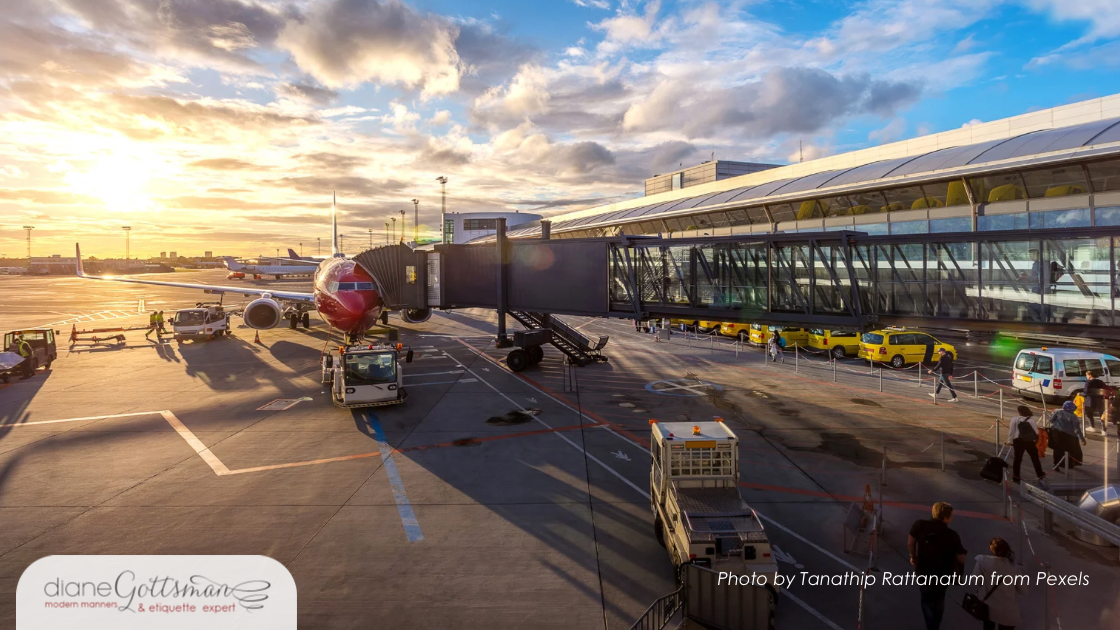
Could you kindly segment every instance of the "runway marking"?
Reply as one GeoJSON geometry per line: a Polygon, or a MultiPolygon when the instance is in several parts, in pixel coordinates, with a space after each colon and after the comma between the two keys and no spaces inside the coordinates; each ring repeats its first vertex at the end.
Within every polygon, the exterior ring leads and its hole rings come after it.
{"type": "Polygon", "coordinates": [[[154,415],[161,413],[157,411],[150,411],[148,412],[140,412],[120,414],[83,417],[51,420],[17,423],[0,424],[0,428],[14,428],[27,426],[84,421],[137,416],[154,415]]]}
{"type": "Polygon", "coordinates": [[[414,378],[418,377],[431,376],[453,374],[462,374],[464,370],[451,370],[453,371],[436,372],[430,373],[408,374],[405,375],[405,378],[414,378]]]}
{"type": "Polygon", "coordinates": [[[408,498],[393,456],[393,449],[387,443],[383,429],[378,417],[374,412],[357,412],[364,415],[371,429],[378,444],[383,461],[383,466],[387,474],[402,523],[409,542],[418,542],[424,538],[420,527],[408,498]]]}
{"type": "MultiPolygon", "coordinates": [[[[563,436],[559,436],[578,450],[585,453],[588,457],[613,474],[624,481],[628,485],[648,500],[650,497],[649,493],[640,488],[626,479],[619,473],[609,466],[585,451],[580,447],[563,436]]],[[[779,528],[806,542],[815,548],[821,551],[830,557],[839,561],[846,566],[850,567],[857,571],[851,564],[844,561],[820,547],[788,529],[769,518],[764,516],[760,513],[758,513],[760,517],[765,519],[779,528]]],[[[832,628],[838,630],[842,630],[839,626],[829,620],[820,613],[798,598],[790,596],[790,600],[802,607],[808,612],[827,624],[832,628]]],[[[461,343],[477,355],[493,363],[498,364],[493,358],[479,351],[472,346],[460,340],[461,343]]],[[[529,383],[533,387],[550,398],[573,411],[583,414],[545,392],[544,390],[529,383]]],[[[519,405],[507,396],[503,394],[491,385],[487,383],[493,389],[514,404],[523,409],[525,408],[519,405]]],[[[783,595],[789,595],[788,591],[783,595]]],[[[634,445],[641,446],[635,442],[634,445]]]]}
{"type": "Polygon", "coordinates": [[[800,606],[823,623],[834,630],[844,630],[841,627],[810,606],[805,602],[793,595],[789,589],[784,589],[781,594],[782,598],[787,598],[800,606]]]}
{"type": "Polygon", "coordinates": [[[166,410],[158,412],[176,431],[214,471],[219,476],[227,475],[231,472],[185,425],[169,410],[166,410]]]}
{"type": "Polygon", "coordinates": [[[428,382],[422,383],[413,383],[408,385],[409,388],[416,387],[435,385],[450,384],[465,383],[473,383],[478,381],[472,378],[473,379],[460,379],[453,381],[428,382]]]}

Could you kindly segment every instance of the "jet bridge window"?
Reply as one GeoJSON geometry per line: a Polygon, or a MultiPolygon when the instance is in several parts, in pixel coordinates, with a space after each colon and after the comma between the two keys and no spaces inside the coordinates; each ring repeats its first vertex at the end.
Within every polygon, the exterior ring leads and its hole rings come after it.
{"type": "Polygon", "coordinates": [[[397,380],[395,356],[391,353],[364,355],[345,355],[346,385],[372,385],[390,383],[395,383],[397,380]]]}
{"type": "Polygon", "coordinates": [[[369,290],[374,290],[373,283],[369,282],[341,282],[343,283],[338,283],[337,290],[342,291],[369,290]]]}

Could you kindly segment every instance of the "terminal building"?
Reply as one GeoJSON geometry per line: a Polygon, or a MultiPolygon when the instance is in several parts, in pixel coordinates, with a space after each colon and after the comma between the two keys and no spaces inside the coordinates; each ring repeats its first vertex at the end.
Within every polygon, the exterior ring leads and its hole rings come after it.
{"type": "Polygon", "coordinates": [[[538,226],[541,215],[528,213],[514,212],[477,212],[473,213],[445,213],[444,218],[444,243],[463,243],[495,234],[497,227],[497,219],[506,218],[507,230],[530,223],[538,226]]]}
{"type": "MultiPolygon", "coordinates": [[[[647,191],[662,190],[645,196],[551,218],[551,238],[571,238],[625,235],[660,235],[667,238],[765,233],[853,230],[872,235],[1021,230],[1120,225],[1120,94],[815,160],[679,187],[657,185],[664,175],[647,180],[647,191]]],[[[508,231],[511,238],[540,237],[539,223],[508,231]]]]}

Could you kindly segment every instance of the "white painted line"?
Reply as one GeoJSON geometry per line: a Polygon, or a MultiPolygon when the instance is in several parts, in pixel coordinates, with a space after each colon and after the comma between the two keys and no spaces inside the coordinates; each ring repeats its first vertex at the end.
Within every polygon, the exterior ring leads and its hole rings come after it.
{"type": "Polygon", "coordinates": [[[228,475],[230,471],[184,424],[169,410],[166,410],[158,412],[213,470],[217,475],[221,476],[228,475]]]}
{"type": "MultiPolygon", "coordinates": [[[[650,497],[649,493],[633,483],[617,471],[586,451],[580,446],[566,436],[558,432],[554,434],[596,463],[639,493],[648,500],[650,497]]],[[[526,411],[525,407],[515,401],[469,368],[464,368],[501,396],[523,411],[526,411]]],[[[468,344],[463,343],[467,348],[476,354],[488,360],[493,360],[468,344]]],[[[553,427],[541,420],[539,416],[533,415],[534,420],[549,429],[553,429],[553,427]]]]}
{"type": "Polygon", "coordinates": [[[408,388],[412,388],[417,387],[433,385],[451,384],[464,383],[472,383],[477,382],[476,379],[461,379],[453,381],[427,382],[421,383],[414,383],[408,384],[408,388]]]}
{"type": "Polygon", "coordinates": [[[131,417],[149,415],[156,415],[162,413],[158,411],[149,411],[145,412],[140,412],[121,414],[83,417],[20,423],[0,424],[0,428],[14,428],[37,425],[95,420],[126,417],[131,417]]]}
{"type": "Polygon", "coordinates": [[[804,543],[809,545],[821,553],[829,557],[857,573],[861,573],[865,570],[855,566],[800,535],[761,513],[755,510],[759,517],[776,527],[804,543]]]}
{"type": "Polygon", "coordinates": [[[787,598],[800,606],[830,628],[834,630],[845,630],[824,616],[806,603],[792,594],[789,589],[786,589],[781,592],[781,598],[787,598]]]}
{"type": "Polygon", "coordinates": [[[418,377],[431,376],[453,374],[462,374],[464,370],[451,370],[453,371],[436,372],[428,373],[410,374],[406,374],[404,378],[414,378],[418,377]]]}

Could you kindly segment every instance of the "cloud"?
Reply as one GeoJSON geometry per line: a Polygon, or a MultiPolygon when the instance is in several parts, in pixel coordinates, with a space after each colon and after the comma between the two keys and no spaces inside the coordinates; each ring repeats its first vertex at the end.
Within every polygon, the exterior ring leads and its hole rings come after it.
{"type": "Polygon", "coordinates": [[[204,169],[209,169],[226,171],[235,170],[260,170],[268,167],[262,167],[253,163],[234,158],[214,158],[193,161],[186,164],[187,168],[204,169]]]}
{"type": "Polygon", "coordinates": [[[614,17],[605,19],[592,26],[597,30],[603,31],[606,35],[598,47],[600,53],[609,53],[632,47],[647,47],[657,44],[666,33],[669,24],[665,23],[658,24],[657,15],[660,9],[660,0],[652,0],[646,4],[644,13],[640,14],[628,7],[624,2],[614,17]]]}
{"type": "Polygon", "coordinates": [[[336,191],[340,196],[359,197],[368,197],[400,192],[408,187],[404,182],[393,180],[379,180],[358,176],[292,176],[275,179],[258,181],[260,185],[276,188],[290,189],[303,193],[326,196],[336,191]]]}
{"type": "Polygon", "coordinates": [[[887,125],[879,129],[872,130],[868,135],[868,140],[877,144],[883,144],[890,143],[903,138],[907,128],[907,124],[905,118],[901,117],[896,117],[890,121],[887,125]]]}
{"type": "Polygon", "coordinates": [[[429,120],[429,124],[433,126],[442,126],[448,124],[451,119],[451,112],[447,110],[442,110],[435,112],[429,120]]]}
{"type": "Polygon", "coordinates": [[[0,167],[0,177],[4,177],[16,179],[27,179],[29,176],[27,172],[15,165],[5,165],[0,167]]]}
{"type": "Polygon", "coordinates": [[[29,189],[0,189],[0,200],[19,201],[25,201],[37,204],[52,205],[87,204],[99,203],[97,199],[82,195],[53,190],[29,189]]]}
{"type": "Polygon", "coordinates": [[[358,167],[368,163],[368,158],[330,152],[316,152],[314,153],[298,155],[296,157],[318,169],[336,172],[348,172],[358,167]]]}
{"type": "Polygon", "coordinates": [[[455,46],[460,29],[446,18],[430,14],[421,14],[399,0],[327,0],[312,6],[303,20],[289,22],[280,35],[279,44],[289,51],[298,66],[330,88],[350,88],[367,81],[418,88],[425,97],[456,92],[460,78],[466,69],[455,46]]]}
{"type": "Polygon", "coordinates": [[[586,8],[595,8],[603,10],[609,10],[611,6],[609,0],[569,0],[575,5],[586,8]]]}
{"type": "Polygon", "coordinates": [[[1067,0],[1026,0],[1026,4],[1037,11],[1048,13],[1054,19],[1061,22],[1070,21],[1088,23],[1088,32],[1083,36],[1067,44],[1063,49],[1114,37],[1120,36],[1120,13],[1114,0],[1077,0],[1072,2],[1067,0]]]}
{"type": "Polygon", "coordinates": [[[653,90],[648,98],[631,106],[623,118],[623,128],[628,131],[643,132],[676,129],[688,138],[709,137],[731,130],[745,137],[764,137],[785,133],[811,133],[842,117],[863,114],[887,115],[916,99],[922,88],[914,83],[877,80],[865,75],[837,76],[820,69],[806,68],[779,68],[768,73],[759,81],[723,89],[704,89],[687,80],[664,80],[653,90]]]}
{"type": "Polygon", "coordinates": [[[339,93],[335,90],[307,83],[295,82],[297,83],[282,83],[278,85],[276,89],[278,95],[301,100],[316,105],[323,106],[328,105],[338,98],[339,93]]]}

